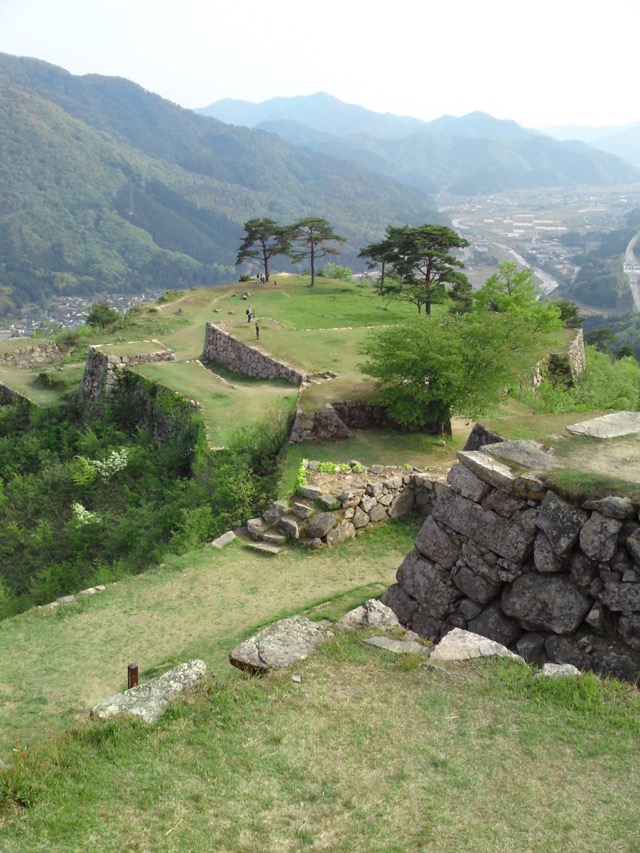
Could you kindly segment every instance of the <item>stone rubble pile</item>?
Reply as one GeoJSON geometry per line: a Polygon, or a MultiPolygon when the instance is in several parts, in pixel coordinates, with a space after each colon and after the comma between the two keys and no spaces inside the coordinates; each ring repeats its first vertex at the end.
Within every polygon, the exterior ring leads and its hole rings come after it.
{"type": "Polygon", "coordinates": [[[640,531],[638,509],[628,498],[610,497],[573,506],[548,489],[532,470],[519,475],[496,457],[518,460],[518,471],[533,464],[554,463],[536,442],[502,442],[474,451],[459,451],[459,462],[449,472],[447,486],[440,486],[413,548],[397,571],[397,582],[388,589],[383,599],[396,613],[400,621],[427,639],[438,640],[454,628],[466,629],[503,644],[533,662],[571,663],[579,668],[608,673],[629,680],[640,680],[640,531]]]}
{"type": "Polygon", "coordinates": [[[405,427],[390,419],[383,407],[366,401],[350,401],[327,403],[321,410],[313,412],[305,412],[298,410],[289,438],[290,444],[305,441],[339,440],[349,437],[349,429],[382,429],[391,428],[403,431],[416,431],[433,435],[451,435],[451,424],[431,423],[421,427],[405,427]]]}

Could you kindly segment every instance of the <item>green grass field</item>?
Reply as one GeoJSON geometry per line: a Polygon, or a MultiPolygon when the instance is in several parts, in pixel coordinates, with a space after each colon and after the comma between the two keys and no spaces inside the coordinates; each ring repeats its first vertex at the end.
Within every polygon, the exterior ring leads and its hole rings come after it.
{"type": "MultiPolygon", "coordinates": [[[[85,851],[305,851],[408,853],[423,851],[639,851],[636,806],[640,792],[640,695],[636,688],[587,676],[566,681],[540,681],[526,665],[491,662],[449,665],[445,671],[429,671],[416,656],[398,657],[362,644],[362,635],[339,635],[294,671],[302,680],[294,684],[291,671],[253,679],[228,666],[228,651],[258,628],[293,612],[334,619],[387,587],[416,536],[418,522],[409,520],[383,525],[333,549],[315,552],[290,547],[275,558],[250,551],[236,541],[221,553],[207,546],[66,607],[35,609],[0,624],[0,757],[15,766],[0,778],[0,851],[85,851]],[[211,674],[204,689],[171,709],[155,728],[125,720],[104,724],[89,721],[87,709],[104,697],[125,688],[128,663],[138,663],[142,681],[191,658],[204,658],[211,674]],[[9,806],[2,811],[3,794],[10,791],[9,806]]],[[[137,367],[141,374],[200,402],[212,445],[224,445],[233,430],[267,411],[288,412],[296,404],[312,410],[326,402],[371,393],[358,368],[359,349],[366,335],[413,312],[411,305],[384,305],[370,289],[320,279],[312,292],[307,279],[276,276],[278,285],[244,284],[185,292],[173,302],[137,309],[127,327],[108,339],[114,349],[136,350],[131,341],[156,338],[175,351],[179,360],[137,367]],[[305,370],[334,370],[339,378],[303,390],[279,381],[260,382],[199,364],[206,320],[224,320],[235,334],[255,346],[253,327],[242,314],[247,303],[256,309],[262,330],[259,346],[305,370]],[[246,303],[240,293],[256,288],[246,303]]],[[[473,424],[456,420],[453,439],[443,444],[433,437],[386,431],[356,431],[346,442],[291,445],[280,493],[290,492],[301,459],[447,467],[473,424]]],[[[510,399],[484,423],[511,438],[540,438],[588,415],[533,415],[527,407],[510,399]]],[[[59,402],[61,392],[34,385],[36,373],[11,371],[6,382],[45,406],[59,402]]],[[[67,364],[60,374],[77,383],[83,364],[67,364]]],[[[94,333],[86,341],[107,342],[94,333]]]]}
{"type": "Polygon", "coordinates": [[[24,747],[69,723],[74,716],[104,697],[125,688],[128,662],[137,661],[142,677],[194,657],[203,658],[219,678],[233,677],[238,673],[227,664],[228,651],[256,627],[270,622],[282,615],[307,609],[313,603],[366,587],[354,605],[381,593],[389,583],[417,533],[415,522],[389,524],[362,535],[348,545],[321,552],[290,548],[275,558],[254,552],[235,541],[222,552],[209,548],[169,560],[164,566],[110,585],[106,591],[54,612],[37,608],[0,623],[0,756],[10,751],[16,739],[24,747]]]}

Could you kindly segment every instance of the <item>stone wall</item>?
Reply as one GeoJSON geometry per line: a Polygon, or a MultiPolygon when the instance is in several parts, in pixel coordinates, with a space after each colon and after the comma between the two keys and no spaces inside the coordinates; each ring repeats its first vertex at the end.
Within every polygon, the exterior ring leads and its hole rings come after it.
{"type": "Polygon", "coordinates": [[[571,341],[564,352],[556,353],[551,353],[541,362],[536,365],[533,380],[534,386],[539,386],[544,379],[543,370],[554,379],[563,379],[569,384],[573,384],[586,369],[586,358],[583,329],[577,329],[571,341]]]}
{"type": "Polygon", "coordinates": [[[249,376],[262,379],[281,378],[296,385],[301,385],[307,377],[287,364],[276,359],[255,348],[243,343],[230,334],[225,332],[214,323],[207,323],[202,357],[203,361],[207,361],[217,363],[230,370],[249,376]]]}
{"type": "MultiPolygon", "coordinates": [[[[20,347],[8,352],[0,352],[0,364],[4,364],[23,369],[32,369],[43,367],[48,364],[63,360],[63,355],[56,345],[55,341],[49,340],[43,340],[20,347]]],[[[24,342],[32,340],[25,337],[24,342]]]]}
{"type": "Polygon", "coordinates": [[[25,396],[11,388],[1,383],[0,384],[0,405],[11,405],[20,400],[24,401],[32,406],[32,402],[25,396]]]}
{"type": "Polygon", "coordinates": [[[140,364],[163,361],[175,361],[175,354],[170,350],[164,347],[158,341],[158,351],[135,354],[106,354],[99,345],[90,346],[84,372],[79,391],[80,398],[86,402],[98,402],[105,396],[112,394],[117,383],[119,373],[129,367],[140,364]]]}
{"type": "Polygon", "coordinates": [[[350,538],[371,525],[400,517],[414,510],[426,516],[439,489],[445,487],[431,475],[415,468],[405,469],[392,466],[373,465],[369,468],[353,462],[349,470],[330,475],[327,483],[316,472],[323,468],[320,462],[306,462],[310,482],[300,486],[290,501],[277,501],[268,508],[261,518],[252,519],[247,522],[248,533],[254,539],[278,545],[289,539],[300,540],[314,549],[326,545],[331,546],[350,538]]]}
{"type": "Polygon", "coordinates": [[[393,429],[401,431],[418,432],[433,435],[451,435],[451,424],[432,423],[419,427],[401,425],[389,418],[384,407],[365,401],[345,401],[326,404],[322,410],[309,413],[298,411],[294,422],[289,441],[293,443],[304,441],[338,440],[349,437],[349,429],[393,429]]]}
{"type": "Polygon", "coordinates": [[[515,650],[531,661],[565,663],[631,680],[640,680],[640,531],[637,506],[627,499],[613,497],[572,505],[551,491],[532,473],[518,475],[493,457],[503,445],[495,444],[488,450],[458,452],[459,463],[450,470],[447,485],[440,488],[413,548],[397,571],[397,583],[389,588],[382,600],[396,612],[400,621],[424,637],[436,640],[456,626],[489,637],[515,650]]]}

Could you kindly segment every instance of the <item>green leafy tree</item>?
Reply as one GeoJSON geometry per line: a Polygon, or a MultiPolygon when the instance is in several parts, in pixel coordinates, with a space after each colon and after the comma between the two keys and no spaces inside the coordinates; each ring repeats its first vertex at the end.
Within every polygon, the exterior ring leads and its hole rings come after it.
{"type": "Polygon", "coordinates": [[[361,254],[385,265],[392,264],[394,275],[391,285],[384,285],[383,292],[390,296],[411,302],[417,306],[419,314],[424,309],[427,316],[431,316],[431,306],[435,303],[443,302],[448,295],[455,299],[462,299],[472,290],[466,277],[460,270],[465,265],[453,255],[453,251],[469,246],[468,241],[446,226],[424,224],[416,227],[404,226],[388,226],[384,240],[361,249],[361,254]]]}
{"type": "MultiPolygon", "coordinates": [[[[372,243],[360,249],[358,256],[360,258],[369,259],[368,269],[373,271],[379,263],[381,268],[380,273],[379,286],[381,294],[384,290],[385,284],[385,277],[387,264],[393,263],[394,255],[394,244],[390,232],[393,226],[388,226],[387,231],[387,237],[376,243],[372,243]]],[[[394,229],[399,231],[401,229],[394,229]]]]}
{"type": "Polygon", "coordinates": [[[556,299],[551,302],[560,310],[560,319],[567,328],[577,329],[581,327],[583,319],[580,313],[578,305],[574,302],[563,299],[556,299]]]}
{"type": "Polygon", "coordinates": [[[93,305],[86,318],[85,323],[88,325],[95,326],[102,329],[115,324],[119,321],[120,315],[118,311],[112,308],[105,302],[100,302],[93,305]]]}
{"type": "Polygon", "coordinates": [[[551,331],[562,326],[560,307],[554,303],[545,303],[539,300],[536,289],[533,283],[531,270],[518,267],[514,262],[507,261],[498,264],[498,272],[491,276],[482,288],[473,295],[473,303],[475,311],[484,312],[507,313],[513,316],[519,316],[527,320],[533,332],[542,332],[551,331]]]}
{"type": "Polygon", "coordinates": [[[318,270],[317,273],[318,277],[326,277],[332,279],[346,281],[353,281],[353,269],[330,262],[325,265],[325,267],[318,270]]]}
{"type": "Polygon", "coordinates": [[[298,262],[309,259],[311,279],[310,287],[315,286],[316,270],[316,262],[327,255],[339,255],[338,248],[329,244],[337,242],[345,242],[345,238],[336,234],[326,219],[315,217],[308,217],[297,222],[291,226],[290,235],[293,247],[289,253],[292,260],[298,262]]]}
{"type": "Polygon", "coordinates": [[[416,320],[377,332],[366,343],[363,351],[367,358],[362,370],[376,381],[377,396],[390,415],[401,424],[422,426],[434,422],[446,425],[453,415],[477,417],[498,401],[505,387],[530,371],[538,354],[539,338],[525,316],[493,312],[477,312],[466,314],[448,314],[427,324],[416,320]]]}
{"type": "Polygon", "coordinates": [[[596,348],[600,352],[607,354],[611,354],[613,345],[617,344],[617,336],[609,327],[602,327],[589,331],[585,336],[585,343],[596,348]]]}
{"type": "Polygon", "coordinates": [[[236,261],[236,266],[248,259],[260,260],[266,281],[269,281],[269,264],[272,257],[279,255],[288,255],[291,248],[291,227],[278,225],[275,221],[269,218],[253,218],[244,223],[245,236],[238,250],[236,261]]]}

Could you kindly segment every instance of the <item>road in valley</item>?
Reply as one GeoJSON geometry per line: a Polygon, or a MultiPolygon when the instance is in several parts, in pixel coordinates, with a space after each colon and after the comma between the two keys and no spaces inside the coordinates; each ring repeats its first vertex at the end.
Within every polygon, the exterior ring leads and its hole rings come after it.
{"type": "Polygon", "coordinates": [[[640,264],[635,255],[634,248],[636,243],[640,237],[640,232],[638,232],[629,243],[626,250],[623,268],[624,272],[628,277],[634,305],[634,310],[640,313],[640,264]]]}

